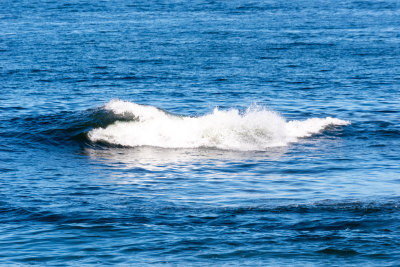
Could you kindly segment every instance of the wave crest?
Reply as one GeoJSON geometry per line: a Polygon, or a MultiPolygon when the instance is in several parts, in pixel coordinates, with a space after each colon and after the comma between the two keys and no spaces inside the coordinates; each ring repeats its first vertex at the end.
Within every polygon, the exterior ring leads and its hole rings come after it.
{"type": "Polygon", "coordinates": [[[303,121],[287,121],[277,113],[262,107],[252,107],[241,113],[238,109],[222,110],[215,108],[212,113],[198,117],[176,116],[152,106],[148,106],[120,100],[113,100],[105,105],[105,109],[119,115],[133,118],[128,121],[117,121],[107,127],[92,129],[87,135],[92,142],[105,142],[110,144],[130,147],[145,146],[150,146],[168,148],[188,148],[211,147],[220,149],[239,150],[263,150],[270,147],[285,146],[296,141],[300,138],[307,137],[320,132],[328,126],[333,125],[348,125],[350,122],[334,118],[313,118],[303,121]]]}

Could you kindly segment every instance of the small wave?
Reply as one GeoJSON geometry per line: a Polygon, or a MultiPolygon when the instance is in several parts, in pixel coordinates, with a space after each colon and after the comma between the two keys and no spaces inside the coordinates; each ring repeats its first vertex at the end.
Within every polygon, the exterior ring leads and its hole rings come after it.
{"type": "Polygon", "coordinates": [[[167,148],[193,148],[208,147],[221,149],[246,151],[255,150],[262,150],[272,147],[286,146],[291,143],[297,142],[300,138],[308,137],[321,132],[329,126],[341,126],[350,124],[351,122],[329,117],[325,118],[313,118],[303,121],[287,121],[278,113],[259,106],[254,106],[241,113],[238,109],[222,110],[215,108],[212,113],[198,117],[180,116],[173,115],[155,107],[119,100],[112,100],[104,106],[104,110],[111,112],[126,119],[118,120],[108,126],[91,129],[88,133],[88,138],[93,142],[99,142],[113,145],[130,147],[149,146],[167,148]]]}
{"type": "Polygon", "coordinates": [[[83,146],[92,144],[87,138],[87,134],[91,129],[101,127],[106,127],[118,121],[133,121],[132,115],[127,117],[121,115],[117,115],[110,111],[99,108],[76,112],[68,111],[51,114],[43,114],[35,116],[25,116],[15,117],[8,120],[3,120],[3,129],[7,129],[0,134],[10,139],[14,139],[13,144],[17,143],[25,145],[32,145],[32,141],[40,143],[40,145],[49,145],[64,146],[78,143],[83,146]]]}

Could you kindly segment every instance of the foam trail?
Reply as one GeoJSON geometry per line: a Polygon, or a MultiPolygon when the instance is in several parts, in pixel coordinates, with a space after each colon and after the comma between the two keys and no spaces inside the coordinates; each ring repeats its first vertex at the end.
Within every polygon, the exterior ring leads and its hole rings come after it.
{"type": "Polygon", "coordinates": [[[88,134],[89,139],[93,142],[103,141],[112,144],[131,147],[144,146],[151,146],[169,148],[188,148],[209,147],[233,150],[263,150],[270,147],[285,146],[303,137],[307,137],[320,132],[330,125],[348,125],[350,122],[328,117],[324,118],[314,118],[303,121],[287,121],[276,112],[257,107],[249,108],[242,114],[236,109],[225,111],[215,108],[211,114],[197,117],[174,116],[152,106],[147,106],[119,100],[112,100],[103,107],[117,115],[132,116],[132,121],[117,121],[105,128],[94,128],[88,134]]]}

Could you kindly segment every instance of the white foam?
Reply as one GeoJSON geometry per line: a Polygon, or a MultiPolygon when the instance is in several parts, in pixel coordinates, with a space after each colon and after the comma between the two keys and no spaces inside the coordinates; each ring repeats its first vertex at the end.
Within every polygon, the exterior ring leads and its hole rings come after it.
{"type": "Polygon", "coordinates": [[[112,144],[132,147],[143,146],[151,146],[167,148],[188,148],[209,147],[233,150],[263,150],[270,147],[285,146],[303,137],[308,137],[321,131],[330,125],[348,125],[350,122],[328,117],[324,118],[313,118],[303,121],[287,121],[276,112],[258,107],[249,108],[242,114],[235,109],[225,111],[215,108],[211,114],[195,117],[174,116],[152,106],[147,106],[119,100],[113,100],[105,105],[105,109],[119,115],[129,115],[133,117],[133,121],[118,121],[108,127],[92,129],[88,134],[90,140],[94,142],[101,141],[112,144]]]}

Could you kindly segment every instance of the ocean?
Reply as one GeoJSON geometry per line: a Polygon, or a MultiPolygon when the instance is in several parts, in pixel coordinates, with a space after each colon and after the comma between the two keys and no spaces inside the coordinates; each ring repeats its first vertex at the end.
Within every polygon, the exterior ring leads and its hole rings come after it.
{"type": "Polygon", "coordinates": [[[195,266],[400,266],[400,8],[399,0],[323,0],[187,1],[165,0],[136,1],[118,0],[23,0],[19,1],[1,0],[0,8],[0,266],[76,266],[95,265],[138,266],[148,265],[195,266]]]}

